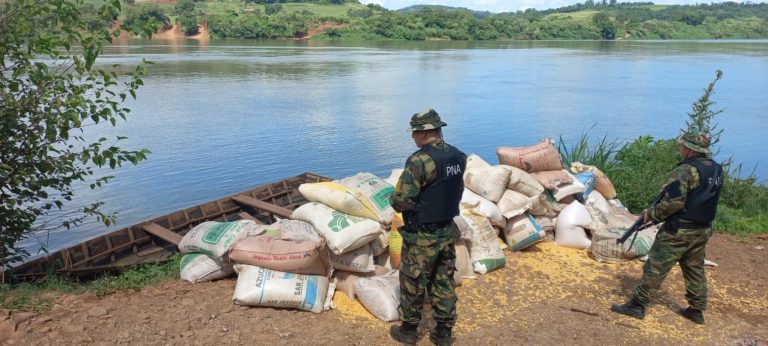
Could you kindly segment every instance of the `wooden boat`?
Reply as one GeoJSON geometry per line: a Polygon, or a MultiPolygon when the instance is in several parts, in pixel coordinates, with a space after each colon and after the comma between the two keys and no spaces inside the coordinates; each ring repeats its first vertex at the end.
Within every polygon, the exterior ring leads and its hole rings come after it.
{"type": "Polygon", "coordinates": [[[80,277],[90,276],[104,272],[118,270],[132,265],[164,261],[177,251],[177,245],[185,233],[193,227],[205,221],[217,221],[222,222],[249,219],[268,224],[276,221],[276,217],[288,218],[293,210],[308,201],[297,191],[300,184],[313,182],[330,181],[330,178],[310,173],[304,173],[299,175],[251,189],[207,203],[181,210],[118,230],[61,250],[47,256],[24,263],[11,270],[11,275],[20,280],[29,280],[42,277],[52,273],[58,273],[80,277]]]}

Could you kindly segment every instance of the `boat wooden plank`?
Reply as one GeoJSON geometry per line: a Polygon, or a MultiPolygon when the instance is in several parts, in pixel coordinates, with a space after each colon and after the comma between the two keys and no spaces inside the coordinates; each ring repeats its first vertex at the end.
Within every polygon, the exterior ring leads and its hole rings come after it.
{"type": "Polygon", "coordinates": [[[60,250],[55,254],[37,259],[23,264],[13,270],[18,278],[31,279],[47,275],[52,268],[76,276],[118,269],[140,263],[149,263],[167,260],[176,249],[169,245],[177,245],[189,229],[205,221],[247,219],[259,222],[276,217],[288,218],[292,214],[292,210],[304,203],[305,199],[298,193],[298,188],[301,184],[332,180],[329,178],[310,173],[305,173],[250,189],[232,196],[224,197],[218,200],[185,209],[131,226],[60,250]],[[157,238],[163,239],[171,244],[157,242],[157,238]]]}
{"type": "Polygon", "coordinates": [[[291,216],[292,212],[291,210],[273,204],[258,200],[254,198],[241,195],[233,196],[232,199],[237,202],[248,206],[268,212],[281,217],[288,218],[291,216]]]}
{"type": "Polygon", "coordinates": [[[241,218],[245,220],[249,220],[253,221],[258,224],[264,224],[256,218],[249,214],[245,212],[242,212],[238,214],[241,218]]]}
{"type": "MultiPolygon", "coordinates": [[[[134,256],[138,251],[136,248],[136,244],[144,242],[147,242],[151,240],[149,235],[145,235],[147,236],[142,237],[130,242],[113,248],[113,251],[121,251],[125,249],[133,247],[134,249],[134,256]]],[[[83,259],[77,262],[72,263],[69,268],[73,270],[77,269],[92,260],[101,258],[110,255],[110,253],[104,252],[105,253],[98,254],[88,258],[83,259]]]]}
{"type": "Polygon", "coordinates": [[[177,245],[179,244],[183,237],[182,236],[154,223],[151,223],[143,226],[142,225],[142,229],[149,233],[158,237],[172,244],[177,245]]]}

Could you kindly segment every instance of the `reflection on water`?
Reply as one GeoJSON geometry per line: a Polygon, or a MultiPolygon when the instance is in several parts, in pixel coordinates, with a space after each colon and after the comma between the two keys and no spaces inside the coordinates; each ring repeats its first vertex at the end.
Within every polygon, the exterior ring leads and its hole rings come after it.
{"type": "MultiPolygon", "coordinates": [[[[339,178],[365,170],[385,177],[416,149],[405,129],[411,114],[431,106],[439,111],[449,125],[445,130],[446,139],[468,153],[476,153],[494,163],[496,146],[526,146],[548,136],[573,140],[594,125],[592,135],[629,140],[646,133],[662,139],[674,137],[684,123],[692,102],[698,98],[719,67],[726,77],[718,84],[714,99],[725,112],[720,119],[725,132],[721,142],[721,158],[733,156],[747,168],[756,166],[759,177],[768,179],[764,135],[768,130],[768,123],[760,119],[768,105],[764,90],[768,90],[768,41],[581,41],[405,42],[341,43],[294,41],[216,41],[213,46],[186,39],[170,46],[159,41],[132,41],[107,48],[99,63],[105,67],[120,63],[125,70],[145,59],[154,62],[136,101],[126,102],[132,111],[128,121],[115,128],[99,127],[86,136],[127,135],[123,148],[151,148],[150,160],[118,171],[115,180],[103,189],[92,191],[85,185],[78,187],[77,206],[96,199],[106,201],[108,210],[119,212],[121,227],[306,171],[339,178]]],[[[78,229],[50,234],[50,249],[68,246],[108,230],[91,222],[78,229]]],[[[34,253],[38,238],[25,243],[34,253]]]]}

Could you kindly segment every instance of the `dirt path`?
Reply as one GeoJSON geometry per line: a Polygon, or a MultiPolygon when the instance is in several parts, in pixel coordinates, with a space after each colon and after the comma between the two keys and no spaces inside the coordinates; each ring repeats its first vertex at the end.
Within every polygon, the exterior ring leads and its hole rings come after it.
{"type": "Polygon", "coordinates": [[[340,29],[349,26],[349,24],[343,23],[326,22],[314,28],[309,30],[306,36],[297,38],[299,40],[305,40],[309,39],[314,36],[324,33],[327,29],[340,29]]]}
{"type": "MultiPolygon", "coordinates": [[[[768,248],[768,236],[755,237],[747,241],[717,234],[710,242],[708,258],[718,263],[720,267],[707,269],[710,286],[710,310],[706,313],[707,325],[699,326],[676,315],[674,310],[685,305],[683,280],[678,268],[671,273],[656,304],[651,307],[643,321],[610,313],[610,303],[622,302],[639,277],[642,263],[636,261],[618,264],[601,264],[587,257],[583,251],[558,247],[551,243],[539,243],[522,252],[507,254],[509,264],[503,269],[477,278],[458,288],[460,319],[456,328],[456,345],[481,344],[531,344],[626,345],[657,344],[664,345],[705,344],[768,345],[768,248]]],[[[316,344],[393,345],[388,335],[389,323],[380,322],[366,312],[362,306],[338,291],[334,299],[337,309],[321,314],[281,309],[234,306],[231,301],[235,278],[211,283],[193,284],[181,281],[172,281],[146,288],[140,292],[121,292],[100,299],[92,295],[56,295],[57,302],[51,311],[40,315],[0,310],[0,343],[29,345],[102,344],[180,345],[185,344],[275,344],[279,345],[316,344]]],[[[428,338],[423,338],[419,345],[429,345],[428,338]]]]}
{"type": "Polygon", "coordinates": [[[210,41],[210,35],[206,26],[204,25],[198,25],[199,32],[195,35],[188,36],[183,33],[178,25],[173,25],[171,29],[163,31],[153,34],[152,39],[163,40],[168,40],[191,39],[203,41],[210,41]]]}

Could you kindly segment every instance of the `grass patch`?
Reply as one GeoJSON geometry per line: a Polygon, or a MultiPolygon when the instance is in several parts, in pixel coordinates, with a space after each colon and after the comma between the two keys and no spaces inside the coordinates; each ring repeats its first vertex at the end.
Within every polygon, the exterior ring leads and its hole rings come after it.
{"type": "MultiPolygon", "coordinates": [[[[327,4],[305,3],[281,3],[279,4],[283,9],[283,13],[287,14],[298,13],[307,11],[321,17],[326,17],[347,18],[347,11],[350,9],[364,8],[364,5],[349,3],[339,5],[327,4]]],[[[261,14],[265,13],[265,5],[259,4],[245,3],[241,1],[227,0],[229,1],[209,1],[197,4],[197,9],[201,11],[205,14],[230,13],[240,13],[247,9],[252,10],[258,10],[261,14]]]]}
{"type": "Polygon", "coordinates": [[[744,236],[755,234],[759,234],[768,233],[768,215],[764,213],[756,214],[745,210],[732,208],[726,205],[719,205],[714,226],[716,230],[735,235],[744,236]]]}
{"type": "Polygon", "coordinates": [[[281,5],[288,14],[296,12],[308,11],[323,17],[337,17],[346,18],[348,9],[352,9],[363,8],[364,6],[357,4],[351,4],[349,3],[341,5],[322,4],[302,3],[286,3],[281,5]]]}
{"type": "Polygon", "coordinates": [[[602,12],[597,10],[585,10],[581,11],[565,13],[557,13],[549,14],[543,18],[550,19],[565,19],[569,18],[580,21],[591,21],[595,14],[602,12]]]}
{"type": "Polygon", "coordinates": [[[581,135],[577,141],[572,146],[568,147],[562,134],[558,138],[558,149],[564,162],[566,167],[570,167],[572,163],[577,162],[597,167],[604,171],[612,171],[616,163],[614,157],[621,147],[621,143],[617,140],[609,141],[606,135],[596,143],[591,145],[589,138],[589,130],[581,135]]]}
{"type": "Polygon", "coordinates": [[[39,281],[0,285],[0,308],[24,311],[42,312],[50,309],[55,301],[55,296],[51,292],[74,293],[93,293],[99,297],[120,291],[132,290],[137,291],[146,286],[179,277],[179,265],[182,254],[177,254],[170,260],[165,262],[153,264],[146,264],[132,267],[119,274],[102,276],[90,281],[81,282],[68,277],[53,275],[39,281]]]}

